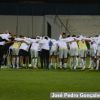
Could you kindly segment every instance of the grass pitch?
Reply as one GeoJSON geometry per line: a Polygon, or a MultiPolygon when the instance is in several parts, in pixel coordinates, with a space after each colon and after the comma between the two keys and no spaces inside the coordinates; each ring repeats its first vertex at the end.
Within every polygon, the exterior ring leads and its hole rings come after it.
{"type": "Polygon", "coordinates": [[[50,100],[50,92],[100,92],[100,72],[98,71],[87,71],[89,70],[83,71],[79,71],[61,70],[44,70],[38,69],[40,70],[24,69],[15,70],[9,69],[1,69],[0,72],[0,100],[50,100]]]}

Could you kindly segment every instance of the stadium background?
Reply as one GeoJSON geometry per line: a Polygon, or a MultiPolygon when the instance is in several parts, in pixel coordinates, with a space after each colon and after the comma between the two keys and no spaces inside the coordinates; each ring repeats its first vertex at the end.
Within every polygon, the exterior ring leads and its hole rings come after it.
{"type": "Polygon", "coordinates": [[[93,35],[98,34],[100,33],[99,27],[100,25],[100,15],[99,17],[100,11],[100,4],[97,2],[93,3],[95,2],[88,3],[90,2],[84,2],[83,3],[77,2],[70,2],[70,0],[67,0],[67,3],[62,0],[58,1],[54,0],[53,2],[52,0],[47,2],[43,0],[23,0],[14,2],[10,1],[7,2],[6,0],[1,2],[0,3],[0,32],[3,32],[7,30],[13,33],[20,34],[32,37],[38,35],[47,35],[53,38],[58,38],[60,33],[63,32],[65,32],[69,34],[74,34],[78,35],[81,34],[93,36],[93,35]]]}

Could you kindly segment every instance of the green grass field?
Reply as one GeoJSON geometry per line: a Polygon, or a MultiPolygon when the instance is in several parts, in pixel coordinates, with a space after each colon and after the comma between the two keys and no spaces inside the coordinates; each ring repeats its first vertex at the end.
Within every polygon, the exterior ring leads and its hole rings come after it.
{"type": "Polygon", "coordinates": [[[88,70],[84,71],[80,71],[60,70],[44,70],[40,69],[35,70],[29,69],[21,69],[17,70],[9,69],[1,69],[0,72],[0,100],[50,100],[50,92],[100,92],[100,72],[98,71],[90,71],[88,70]]]}

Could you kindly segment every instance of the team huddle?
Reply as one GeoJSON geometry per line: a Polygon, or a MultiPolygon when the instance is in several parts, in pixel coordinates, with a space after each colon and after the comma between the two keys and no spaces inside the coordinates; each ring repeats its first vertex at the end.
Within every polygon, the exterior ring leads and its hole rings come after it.
{"type": "Polygon", "coordinates": [[[6,66],[13,68],[17,68],[17,69],[26,67],[26,68],[30,67],[31,68],[44,68],[49,69],[53,68],[58,69],[56,68],[65,69],[69,68],[75,70],[78,68],[82,68],[80,69],[83,70],[86,68],[86,58],[88,57],[90,61],[89,62],[88,68],[92,70],[99,70],[100,64],[100,36],[88,37],[80,35],[81,36],[71,35],[73,36],[65,34],[67,33],[62,33],[59,38],[58,40],[50,38],[47,36],[37,36],[34,38],[26,37],[19,35],[21,36],[17,36],[7,32],[0,34],[0,68],[5,65],[6,66]]]}

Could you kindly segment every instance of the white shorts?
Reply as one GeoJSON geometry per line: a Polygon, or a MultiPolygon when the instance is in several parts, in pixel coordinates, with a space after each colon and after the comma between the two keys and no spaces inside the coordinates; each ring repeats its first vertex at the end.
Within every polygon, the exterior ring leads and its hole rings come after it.
{"type": "Polygon", "coordinates": [[[55,50],[50,50],[50,56],[55,55],[53,56],[57,56],[58,55],[58,51],[57,50],[53,51],[55,50]]]}
{"type": "Polygon", "coordinates": [[[87,53],[87,50],[79,49],[79,57],[86,57],[87,53]]]}
{"type": "Polygon", "coordinates": [[[59,58],[67,58],[68,54],[68,49],[59,49],[59,58]]]}
{"type": "Polygon", "coordinates": [[[90,48],[90,55],[91,57],[95,57],[96,55],[96,53],[93,48],[90,48]]]}
{"type": "Polygon", "coordinates": [[[19,48],[12,48],[10,49],[11,55],[18,55],[19,53],[19,48]]]}
{"type": "Polygon", "coordinates": [[[71,57],[72,56],[78,56],[78,49],[74,48],[72,48],[72,50],[71,48],[69,52],[71,53],[69,53],[71,57]]]}
{"type": "Polygon", "coordinates": [[[100,56],[100,46],[98,46],[97,49],[97,56],[100,56]]]}
{"type": "Polygon", "coordinates": [[[35,58],[38,57],[38,51],[36,50],[30,49],[31,57],[31,58],[35,58]]]}

